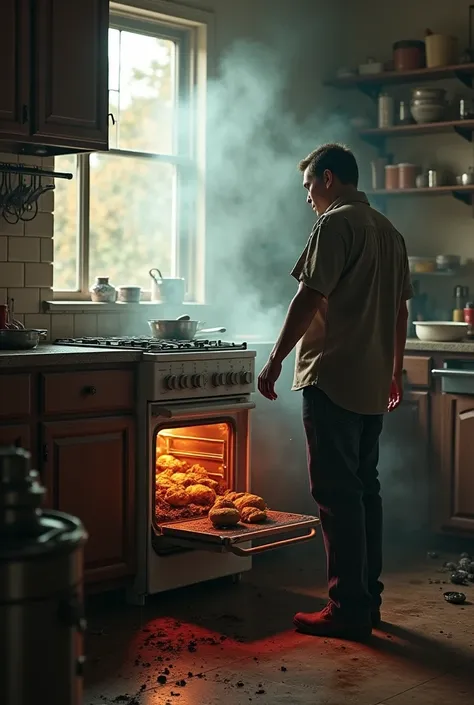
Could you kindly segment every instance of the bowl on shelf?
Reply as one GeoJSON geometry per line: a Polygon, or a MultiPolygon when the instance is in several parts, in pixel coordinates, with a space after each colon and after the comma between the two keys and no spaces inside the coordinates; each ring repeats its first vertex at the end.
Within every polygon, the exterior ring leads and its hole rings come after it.
{"type": "Polygon", "coordinates": [[[461,261],[461,257],[457,255],[438,255],[436,258],[436,263],[438,271],[455,270],[460,269],[461,261]]]}
{"type": "Polygon", "coordinates": [[[456,342],[461,341],[467,336],[468,328],[468,324],[462,322],[440,321],[414,321],[416,335],[420,340],[428,342],[456,342]]]}

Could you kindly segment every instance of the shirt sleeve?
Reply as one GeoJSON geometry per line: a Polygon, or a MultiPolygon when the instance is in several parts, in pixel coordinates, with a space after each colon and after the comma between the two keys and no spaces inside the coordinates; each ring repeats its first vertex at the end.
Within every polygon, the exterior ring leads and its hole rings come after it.
{"type": "Polygon", "coordinates": [[[329,297],[337,285],[345,268],[347,259],[344,239],[341,232],[331,224],[329,219],[325,219],[322,223],[318,223],[313,231],[303,252],[291,272],[292,276],[310,288],[316,290],[325,297],[329,297]]]}

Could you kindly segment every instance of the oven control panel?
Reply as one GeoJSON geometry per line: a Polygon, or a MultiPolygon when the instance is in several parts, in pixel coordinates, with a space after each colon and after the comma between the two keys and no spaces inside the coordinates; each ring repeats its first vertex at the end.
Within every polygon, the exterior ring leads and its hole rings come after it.
{"type": "Polygon", "coordinates": [[[146,356],[144,385],[142,389],[149,400],[172,399],[187,399],[235,395],[246,395],[255,391],[255,351],[239,351],[238,353],[202,354],[193,356],[186,354],[165,355],[158,355],[159,359],[153,362],[149,360],[153,355],[146,356]]]}

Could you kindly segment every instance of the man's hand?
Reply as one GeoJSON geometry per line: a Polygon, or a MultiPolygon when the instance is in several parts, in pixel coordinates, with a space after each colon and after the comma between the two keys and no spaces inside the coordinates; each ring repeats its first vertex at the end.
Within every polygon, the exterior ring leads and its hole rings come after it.
{"type": "Polygon", "coordinates": [[[399,406],[403,399],[403,384],[402,375],[403,374],[399,373],[393,376],[391,384],[390,391],[388,406],[388,411],[389,413],[395,410],[399,406]]]}
{"type": "Polygon", "coordinates": [[[274,386],[280,375],[282,370],[282,363],[274,359],[270,358],[260,373],[258,379],[258,389],[263,396],[270,400],[277,400],[277,395],[275,391],[274,386]]]}

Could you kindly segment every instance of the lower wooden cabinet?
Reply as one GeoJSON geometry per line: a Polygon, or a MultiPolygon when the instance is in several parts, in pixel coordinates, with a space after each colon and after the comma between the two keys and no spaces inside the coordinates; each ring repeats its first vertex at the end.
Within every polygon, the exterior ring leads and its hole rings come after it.
{"type": "Polygon", "coordinates": [[[440,503],[440,523],[442,528],[467,532],[474,534],[474,396],[460,396],[445,394],[442,398],[442,424],[441,457],[440,467],[441,471],[442,491],[440,503]]]}
{"type": "Polygon", "coordinates": [[[135,419],[131,416],[47,422],[42,424],[43,461],[44,481],[48,489],[50,507],[80,517],[89,535],[85,550],[86,583],[109,581],[133,574],[135,565],[135,506],[134,487],[135,465],[135,419]]]}

